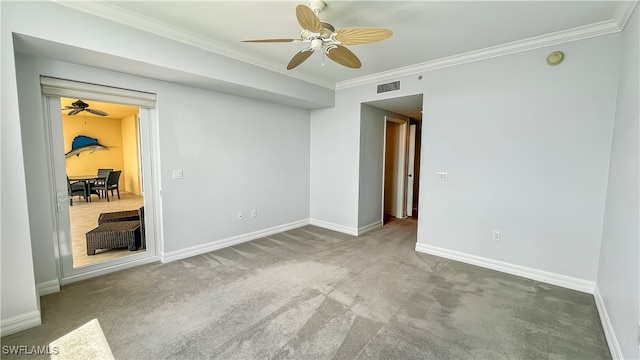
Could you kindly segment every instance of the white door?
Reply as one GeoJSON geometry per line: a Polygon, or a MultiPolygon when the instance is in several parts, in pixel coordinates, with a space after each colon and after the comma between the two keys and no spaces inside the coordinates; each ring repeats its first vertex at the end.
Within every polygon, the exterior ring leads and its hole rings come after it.
{"type": "MultiPolygon", "coordinates": [[[[73,257],[70,216],[66,172],[65,149],[63,134],[60,97],[46,96],[46,108],[49,128],[50,154],[52,166],[52,180],[55,191],[56,201],[56,230],[60,276],[63,284],[144,263],[149,262],[156,256],[155,239],[155,222],[154,217],[156,202],[153,192],[147,192],[144,198],[146,251],[132,254],[128,256],[80,267],[73,267],[73,257]]],[[[150,110],[140,108],[140,150],[143,178],[142,176],[143,188],[153,188],[155,184],[144,181],[152,179],[151,138],[150,110]]]]}
{"type": "Polygon", "coordinates": [[[413,197],[414,179],[415,157],[415,149],[416,131],[417,125],[410,125],[409,130],[408,152],[407,169],[407,178],[406,201],[406,212],[407,216],[411,217],[413,212],[413,197]]]}

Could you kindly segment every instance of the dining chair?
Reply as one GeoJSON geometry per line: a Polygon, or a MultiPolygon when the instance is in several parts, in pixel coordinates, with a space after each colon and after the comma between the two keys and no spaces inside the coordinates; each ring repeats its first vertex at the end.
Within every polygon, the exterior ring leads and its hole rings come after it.
{"type": "Polygon", "coordinates": [[[121,174],[121,170],[116,171],[110,171],[104,183],[98,183],[90,184],[89,191],[91,193],[97,192],[102,194],[110,202],[109,195],[110,190],[113,197],[113,190],[116,190],[118,198],[120,200],[119,185],[119,178],[121,174]]]}
{"type": "Polygon", "coordinates": [[[113,171],[113,168],[99,168],[97,172],[97,177],[106,179],[110,172],[113,171]]]}
{"type": "Polygon", "coordinates": [[[87,190],[84,182],[73,182],[73,183],[70,181],[68,176],[67,175],[68,193],[68,194],[70,198],[70,206],[73,206],[73,196],[83,196],[86,200],[87,198],[87,194],[86,192],[87,190]]]}
{"type": "MultiPolygon", "coordinates": [[[[106,179],[111,171],[113,171],[113,168],[99,168],[97,171],[97,179],[90,182],[98,186],[103,187],[105,183],[106,179]]],[[[96,194],[100,199],[102,197],[100,192],[97,190],[92,190],[90,186],[89,189],[89,195],[88,193],[89,198],[90,198],[92,194],[96,194]]]]}

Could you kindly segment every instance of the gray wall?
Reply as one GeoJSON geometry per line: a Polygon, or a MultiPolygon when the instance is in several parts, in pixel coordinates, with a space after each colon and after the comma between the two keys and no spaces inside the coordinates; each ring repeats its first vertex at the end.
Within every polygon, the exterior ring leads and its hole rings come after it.
{"type": "Polygon", "coordinates": [[[165,227],[165,251],[170,251],[307,218],[309,213],[309,111],[301,108],[315,108],[333,105],[333,91],[197,48],[96,17],[50,2],[4,2],[0,3],[2,106],[2,176],[1,270],[2,276],[2,329],[9,328],[11,324],[34,324],[40,320],[35,284],[56,279],[53,257],[52,214],[45,202],[53,200],[53,194],[33,184],[41,183],[47,165],[43,156],[42,101],[35,79],[40,73],[65,78],[157,93],[162,162],[163,204],[165,227]],[[64,61],[33,61],[29,64],[20,64],[20,109],[19,105],[14,38],[19,38],[22,47],[43,57],[57,56],[95,67],[75,65],[64,61]],[[259,217],[238,222],[235,218],[236,211],[258,208],[259,217]],[[171,169],[184,169],[185,180],[171,181],[171,169]],[[206,90],[202,88],[219,90],[242,95],[234,96],[206,90]],[[149,78],[182,83],[178,85],[149,78]],[[124,72],[143,75],[131,76],[124,72]],[[28,197],[32,204],[27,208],[28,197]]]}
{"type": "Polygon", "coordinates": [[[421,168],[418,243],[555,274],[593,284],[596,280],[615,100],[618,80],[619,33],[562,44],[402,77],[402,91],[391,95],[375,93],[375,83],[336,91],[336,107],[329,109],[311,111],[311,217],[347,228],[357,228],[359,211],[358,170],[360,131],[360,103],[389,98],[424,93],[421,168]],[[552,50],[562,50],[567,54],[565,62],[555,67],[548,66],[544,59],[552,50]],[[340,207],[328,212],[324,201],[331,198],[341,198],[340,207]],[[449,182],[436,182],[433,175],[440,171],[449,172],[449,182]],[[502,241],[492,241],[492,230],[502,231],[502,241]]]}
{"type": "Polygon", "coordinates": [[[73,64],[18,55],[19,89],[26,176],[36,281],[40,283],[56,279],[53,244],[50,227],[42,225],[53,223],[52,206],[42,206],[55,197],[41,181],[48,178],[45,145],[44,121],[39,104],[40,100],[39,75],[66,78],[152,92],[158,94],[157,113],[161,160],[162,205],[163,212],[164,252],[168,253],[259,230],[307,219],[309,214],[309,111],[301,109],[112,72],[73,64]],[[183,169],[184,180],[172,180],[171,169],[183,169]],[[236,220],[238,210],[248,214],[242,222],[236,220]],[[251,209],[257,209],[259,215],[255,218],[249,217],[251,209]]]}
{"type": "Polygon", "coordinates": [[[617,101],[607,187],[607,191],[597,284],[600,296],[603,301],[622,354],[625,359],[640,359],[638,344],[638,333],[640,298],[640,177],[640,161],[639,90],[639,11],[637,7],[623,34],[623,45],[620,78],[617,94],[617,101]]]}

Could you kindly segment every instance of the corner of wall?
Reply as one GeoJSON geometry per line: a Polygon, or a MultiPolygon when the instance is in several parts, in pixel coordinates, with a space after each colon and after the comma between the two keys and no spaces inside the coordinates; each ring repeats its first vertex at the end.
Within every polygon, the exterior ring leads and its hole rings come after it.
{"type": "Polygon", "coordinates": [[[613,360],[623,360],[623,357],[621,349],[616,337],[610,318],[607,311],[606,306],[599,289],[596,283],[593,294],[595,302],[601,322],[602,326],[609,349],[613,360]]]}
{"type": "Polygon", "coordinates": [[[325,221],[316,219],[310,219],[308,224],[335,231],[354,236],[358,236],[359,232],[359,229],[345,226],[325,221]]]}
{"type": "Polygon", "coordinates": [[[43,296],[51,294],[60,292],[60,285],[58,279],[53,279],[55,280],[51,280],[39,283],[37,285],[38,296],[43,296]]]}
{"type": "Polygon", "coordinates": [[[418,242],[415,247],[415,251],[441,257],[506,273],[530,279],[547,283],[566,288],[590,294],[594,292],[595,282],[550,272],[496,260],[429,245],[418,242]]]}

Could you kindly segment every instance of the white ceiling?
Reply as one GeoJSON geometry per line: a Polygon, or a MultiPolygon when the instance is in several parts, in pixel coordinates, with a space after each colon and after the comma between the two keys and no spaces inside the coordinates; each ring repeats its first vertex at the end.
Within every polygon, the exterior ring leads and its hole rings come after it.
{"type": "Polygon", "coordinates": [[[299,38],[300,28],[295,15],[295,6],[305,1],[145,1],[69,2],[64,4],[100,16],[209,48],[214,51],[316,83],[334,85],[339,82],[513,42],[603,22],[620,22],[630,3],[622,1],[335,1],[327,0],[325,9],[320,15],[321,20],[331,23],[336,28],[367,26],[388,28],[394,32],[392,38],[379,42],[348,47],[361,59],[363,66],[359,69],[349,69],[326,59],[323,67],[321,53],[317,52],[299,67],[287,72],[286,66],[293,55],[309,45],[305,43],[244,43],[240,40],[272,38],[299,38]]]}
{"type": "MultiPolygon", "coordinates": [[[[326,8],[320,15],[321,20],[330,23],[336,28],[367,26],[388,28],[395,32],[391,38],[371,44],[348,46],[362,61],[362,69],[352,69],[341,66],[326,58],[323,64],[321,52],[317,52],[297,68],[287,71],[286,66],[292,56],[308,45],[304,43],[242,43],[242,39],[299,38],[300,28],[295,15],[295,7],[304,1],[264,1],[55,1],[66,6],[206,49],[310,82],[332,88],[367,77],[408,67],[436,63],[440,60],[494,49],[508,43],[511,53],[515,45],[523,43],[538,47],[561,42],[619,31],[634,8],[636,1],[390,1],[326,1],[326,8]]],[[[415,97],[403,104],[412,115],[420,112],[421,102],[415,97]]],[[[398,109],[392,102],[386,102],[382,107],[398,109]]]]}

